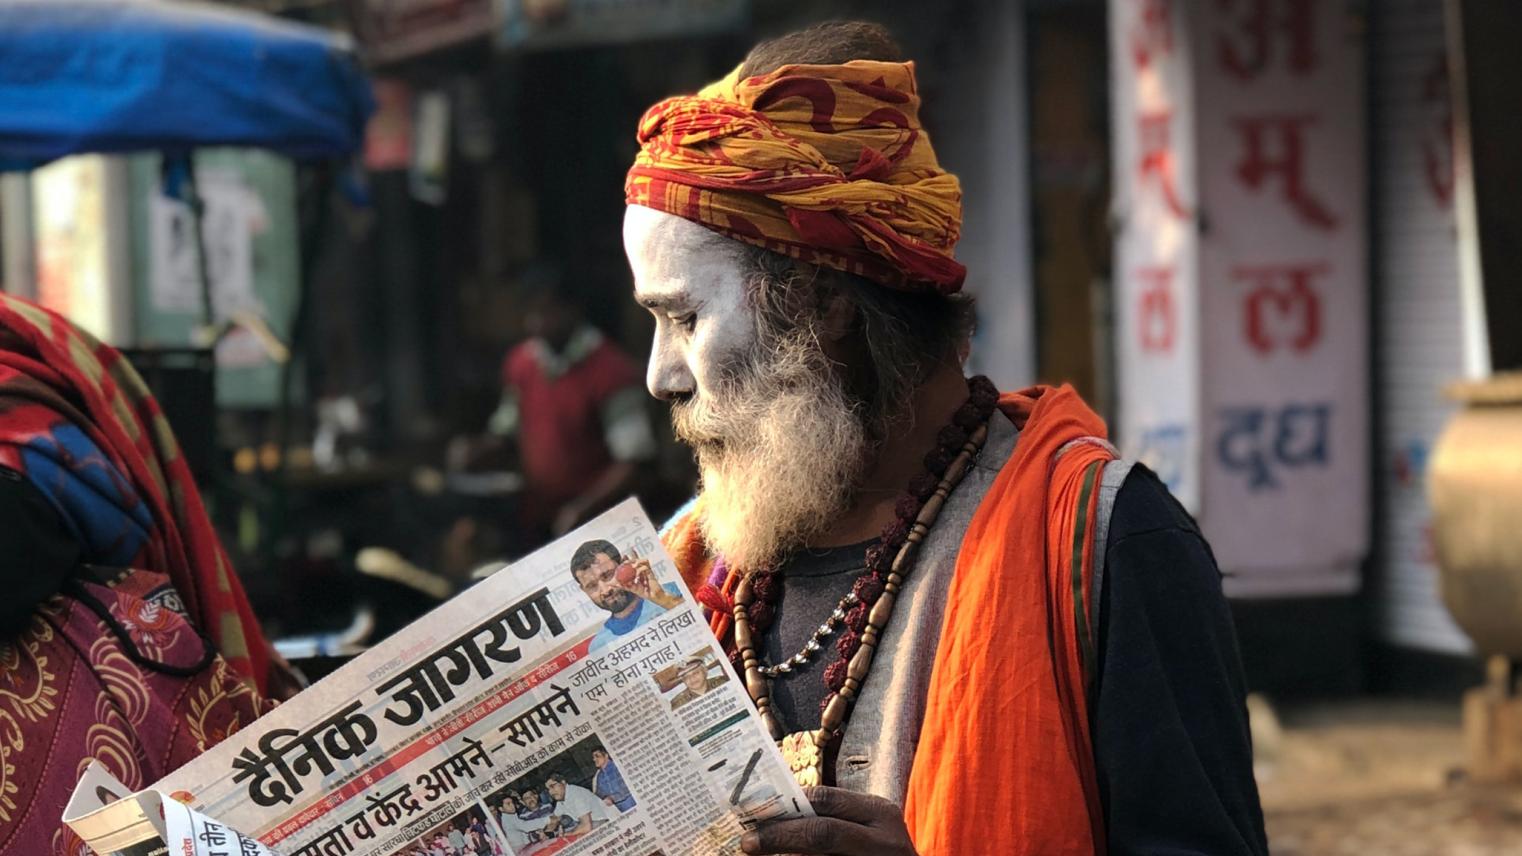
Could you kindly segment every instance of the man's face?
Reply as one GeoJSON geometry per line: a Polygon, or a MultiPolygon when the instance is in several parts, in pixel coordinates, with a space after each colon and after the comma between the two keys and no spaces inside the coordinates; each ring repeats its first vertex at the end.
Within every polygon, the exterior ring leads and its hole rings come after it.
{"type": "Polygon", "coordinates": [[[734,567],[755,569],[767,566],[827,528],[850,505],[874,449],[857,401],[847,392],[811,320],[791,330],[775,330],[763,322],[751,299],[753,270],[744,246],[687,220],[648,208],[629,206],[624,223],[624,242],[634,276],[635,298],[655,316],[656,329],[646,381],[653,396],[671,401],[674,433],[695,450],[702,476],[704,501],[700,523],[706,540],[734,567]]]}
{"type": "Polygon", "coordinates": [[[554,800],[559,801],[565,799],[566,785],[564,782],[552,781],[546,781],[546,788],[554,800]]]}
{"type": "Polygon", "coordinates": [[[538,792],[532,789],[524,792],[521,796],[525,806],[530,810],[537,809],[539,802],[538,792]]]}
{"type": "Polygon", "coordinates": [[[701,694],[706,691],[706,670],[699,666],[689,666],[682,672],[680,677],[688,689],[695,693],[701,694]]]}
{"type": "Polygon", "coordinates": [[[651,395],[664,400],[692,395],[713,394],[725,368],[744,359],[756,342],[755,311],[747,304],[745,255],[743,246],[688,220],[641,206],[629,206],[624,220],[624,241],[634,278],[636,300],[654,314],[656,329],[646,380],[651,395]]]}
{"type": "Polygon", "coordinates": [[[615,574],[618,563],[606,554],[597,554],[591,564],[586,568],[575,571],[575,576],[584,593],[598,606],[612,613],[617,613],[625,609],[638,597],[634,594],[616,583],[615,574]]]}
{"type": "Polygon", "coordinates": [[[598,769],[602,769],[607,764],[609,757],[605,752],[599,751],[593,751],[592,756],[594,764],[598,769]]]}

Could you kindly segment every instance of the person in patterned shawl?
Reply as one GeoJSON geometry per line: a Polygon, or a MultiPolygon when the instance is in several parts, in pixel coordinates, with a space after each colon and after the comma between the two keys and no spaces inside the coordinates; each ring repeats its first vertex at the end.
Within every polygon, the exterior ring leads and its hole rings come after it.
{"type": "Polygon", "coordinates": [[[295,691],[295,681],[263,637],[236,575],[210,524],[185,461],[155,400],[125,358],[57,315],[18,298],[0,294],[0,573],[7,590],[0,602],[0,853],[83,855],[89,851],[59,820],[76,781],[93,758],[133,790],[147,785],[229,736],[295,691]]]}

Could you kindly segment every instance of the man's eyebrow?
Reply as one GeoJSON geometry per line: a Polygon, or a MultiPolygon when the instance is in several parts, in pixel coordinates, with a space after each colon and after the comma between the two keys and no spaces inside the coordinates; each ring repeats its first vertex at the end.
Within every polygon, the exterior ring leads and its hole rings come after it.
{"type": "Polygon", "coordinates": [[[635,295],[636,302],[645,308],[652,311],[666,311],[687,306],[690,301],[690,297],[680,292],[658,293],[643,292],[635,295]]]}

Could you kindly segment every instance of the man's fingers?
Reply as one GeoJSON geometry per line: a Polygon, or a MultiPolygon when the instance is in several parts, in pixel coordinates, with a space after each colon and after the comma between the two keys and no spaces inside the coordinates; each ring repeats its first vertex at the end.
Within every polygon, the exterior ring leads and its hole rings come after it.
{"type": "Polygon", "coordinates": [[[640,588],[646,592],[653,591],[655,587],[652,566],[648,559],[640,559],[635,564],[637,571],[637,583],[640,588]]]}
{"type": "Polygon", "coordinates": [[[874,831],[843,820],[827,817],[815,817],[766,823],[742,838],[742,849],[748,854],[805,854],[809,856],[885,856],[874,831]]]}
{"type": "Polygon", "coordinates": [[[857,793],[834,787],[815,786],[803,788],[804,793],[816,813],[821,816],[836,818],[854,823],[880,827],[898,820],[901,816],[900,809],[890,801],[873,795],[857,793]]]}

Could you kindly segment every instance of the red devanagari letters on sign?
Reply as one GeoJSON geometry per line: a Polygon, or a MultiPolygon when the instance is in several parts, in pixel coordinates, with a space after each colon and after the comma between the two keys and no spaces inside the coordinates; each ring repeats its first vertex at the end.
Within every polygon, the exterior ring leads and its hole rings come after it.
{"type": "Polygon", "coordinates": [[[1141,154],[1138,166],[1137,183],[1141,187],[1155,180],[1159,185],[1169,212],[1176,218],[1183,220],[1187,215],[1177,190],[1175,162],[1171,144],[1171,132],[1172,112],[1166,109],[1139,114],[1138,119],[1138,143],[1141,154]]]}
{"type": "Polygon", "coordinates": [[[1216,0],[1217,9],[1226,14],[1238,12],[1216,35],[1217,58],[1222,68],[1229,74],[1243,81],[1254,79],[1268,68],[1274,59],[1276,48],[1282,46],[1286,68],[1295,76],[1304,76],[1315,70],[1318,60],[1315,50],[1315,18],[1312,0],[1216,0]]]}
{"type": "Polygon", "coordinates": [[[1154,59],[1169,56],[1173,53],[1172,10],[1171,0],[1134,0],[1137,7],[1134,25],[1130,34],[1131,53],[1134,66],[1139,70],[1148,68],[1154,59]]]}
{"type": "Polygon", "coordinates": [[[1250,190],[1259,191],[1272,179],[1278,178],[1284,200],[1301,220],[1317,228],[1334,232],[1340,220],[1306,187],[1306,129],[1317,121],[1316,117],[1306,114],[1277,114],[1235,118],[1231,121],[1241,135],[1244,148],[1236,169],[1237,176],[1250,190]]]}
{"type": "Polygon", "coordinates": [[[1422,102],[1434,119],[1423,133],[1422,148],[1425,175],[1429,191],[1440,207],[1447,208],[1451,206],[1454,188],[1454,121],[1449,83],[1449,70],[1446,54],[1439,52],[1422,81],[1422,102]]]}
{"type": "Polygon", "coordinates": [[[1313,281],[1329,272],[1328,264],[1318,263],[1285,263],[1235,267],[1232,272],[1233,279],[1251,286],[1243,300],[1244,335],[1249,346],[1262,355],[1268,355],[1282,347],[1302,353],[1313,349],[1322,340],[1322,308],[1320,295],[1313,281]]]}
{"type": "Polygon", "coordinates": [[[1170,266],[1138,268],[1133,274],[1142,285],[1138,295],[1137,318],[1139,347],[1145,353],[1167,354],[1172,352],[1176,340],[1177,328],[1177,312],[1172,290],[1174,268],[1170,266]]]}

